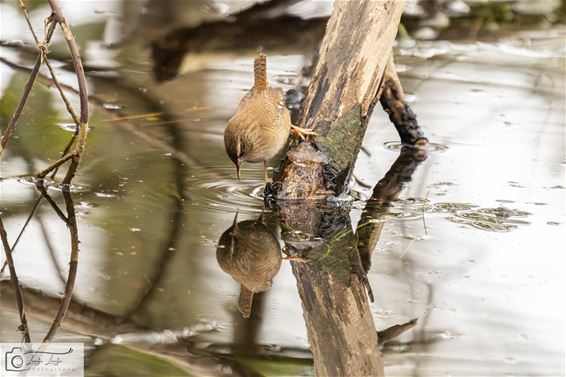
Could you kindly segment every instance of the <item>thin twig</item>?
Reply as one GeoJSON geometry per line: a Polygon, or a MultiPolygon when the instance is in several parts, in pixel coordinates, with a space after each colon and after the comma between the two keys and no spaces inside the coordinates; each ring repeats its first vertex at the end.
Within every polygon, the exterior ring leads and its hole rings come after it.
{"type": "Polygon", "coordinates": [[[51,206],[61,220],[66,223],[68,222],[68,219],[63,212],[47,192],[46,188],[43,184],[39,183],[36,183],[36,187],[41,194],[43,198],[45,198],[47,201],[51,206]]]}
{"type": "MultiPolygon", "coordinates": [[[[79,125],[80,121],[69,102],[63,90],[60,85],[55,72],[45,52],[43,55],[43,59],[48,68],[53,82],[57,88],[64,103],[68,112],[72,118],[77,127],[77,132],[79,125]]],[[[23,0],[19,0],[19,5],[23,13],[27,23],[29,29],[32,34],[35,41],[39,48],[40,43],[38,38],[34,30],[28,13],[27,8],[23,0]]],[[[47,51],[43,48],[40,48],[40,52],[44,52],[47,51]]]]}
{"type": "Polygon", "coordinates": [[[70,155],[72,156],[71,164],[62,183],[65,184],[70,184],[75,174],[79,164],[81,155],[85,146],[88,132],[89,110],[89,103],[86,83],[86,79],[82,62],[74,37],[56,0],[48,0],[48,1],[53,12],[53,16],[62,29],[66,41],[70,52],[77,77],[79,90],[80,106],[79,133],[74,152],[70,155]]]}
{"type": "MultiPolygon", "coordinates": [[[[51,76],[51,81],[58,89],[62,99],[64,101],[68,111],[77,126],[77,131],[78,129],[79,121],[66,96],[47,57],[47,54],[44,54],[43,58],[49,69],[51,76]]],[[[15,241],[11,248],[12,253],[14,252],[17,245],[23,234],[37,210],[44,196],[39,196],[26,220],[15,241]]],[[[39,46],[39,40],[32,26],[27,9],[27,8],[22,0],[18,0],[34,39],[39,46]]],[[[75,132],[67,145],[63,151],[62,156],[66,155],[72,146],[79,132],[75,132]]],[[[51,180],[55,179],[58,169],[58,167],[52,171],[51,180]]],[[[7,265],[7,260],[3,265],[0,271],[0,275],[3,273],[7,265]]],[[[4,63],[14,68],[12,63],[3,59],[2,59],[4,63]]],[[[38,72],[38,78],[42,78],[45,76],[38,72]]],[[[46,49],[40,49],[40,52],[44,52],[46,49]]]]}
{"type": "MultiPolygon", "coordinates": [[[[51,76],[77,127],[77,131],[65,149],[64,154],[68,153],[75,139],[78,138],[74,151],[52,164],[50,168],[41,172],[39,177],[43,178],[54,169],[53,178],[56,173],[56,169],[68,160],[72,160],[71,165],[63,181],[64,184],[69,184],[74,176],[86,143],[86,139],[88,131],[88,97],[84,71],[76,43],[56,0],[48,0],[53,13],[48,19],[46,26],[46,34],[43,42],[39,44],[39,39],[34,31],[25,5],[23,0],[19,0],[19,4],[23,12],[31,32],[39,50],[37,58],[16,108],[0,141],[0,156],[13,135],[35,81],[38,76],[41,64],[44,60],[49,68],[51,76]],[[81,108],[80,119],[75,114],[67,99],[52,67],[47,59],[48,46],[57,24],[59,24],[62,30],[70,51],[78,81],[81,108]]],[[[66,224],[69,229],[71,240],[71,250],[70,265],[63,299],[52,325],[43,341],[48,344],[52,340],[67,312],[71,299],[77,272],[79,247],[78,232],[73,202],[69,192],[63,191],[67,213],[66,217],[50,197],[42,184],[37,184],[39,190],[66,224]]],[[[27,343],[31,342],[24,308],[24,304],[12,256],[12,252],[3,223],[0,217],[0,234],[10,273],[11,282],[16,292],[16,299],[21,321],[20,328],[27,343]]],[[[36,210],[41,200],[38,200],[17,239],[16,244],[36,210]]]]}
{"type": "MultiPolygon", "coordinates": [[[[0,140],[0,156],[1,156],[7,144],[14,133],[18,122],[37,76],[45,53],[45,51],[40,51],[37,57],[36,61],[29,78],[25,86],[17,106],[1,139],[0,140]]],[[[49,25],[43,44],[43,46],[47,46],[50,41],[56,25],[56,22],[51,21],[49,25]]]]}
{"type": "Polygon", "coordinates": [[[65,202],[67,213],[67,225],[69,230],[71,241],[71,253],[69,265],[69,270],[65,287],[64,295],[57,313],[51,326],[47,334],[43,340],[43,343],[50,343],[60,326],[67,312],[72,297],[77,274],[79,253],[79,246],[78,231],[73,202],[69,191],[63,191],[63,195],[65,202]]]}
{"type": "MultiPolygon", "coordinates": [[[[78,136],[78,132],[75,132],[71,138],[61,154],[61,158],[64,158],[70,150],[71,148],[78,136]]],[[[52,174],[50,178],[52,179],[50,180],[55,180],[59,167],[58,167],[54,169],[52,174]]],[[[77,125],[76,131],[80,130],[79,129],[77,125]]]]}
{"type": "Polygon", "coordinates": [[[23,333],[24,339],[26,343],[31,343],[31,338],[29,332],[24,306],[24,303],[15,267],[13,260],[12,255],[7,236],[1,216],[0,217],[0,235],[6,257],[7,261],[10,271],[10,278],[13,288],[15,292],[19,315],[21,324],[19,328],[23,333]]]}
{"type": "Polygon", "coordinates": [[[45,178],[45,176],[55,169],[59,168],[60,166],[69,160],[75,157],[75,153],[71,153],[64,156],[39,173],[38,172],[37,177],[41,179],[45,178]]]}
{"type": "MultiPolygon", "coordinates": [[[[11,252],[13,252],[17,245],[23,233],[27,227],[37,210],[42,199],[41,195],[36,201],[33,206],[31,211],[27,218],[14,243],[11,247],[11,252]]],[[[8,261],[5,261],[0,271],[0,274],[4,272],[5,269],[8,264],[8,261]]]]}
{"type": "Polygon", "coordinates": [[[39,40],[32,26],[27,9],[27,8],[23,0],[19,0],[19,5],[26,19],[26,21],[31,32],[36,43],[37,44],[39,44],[39,40]]]}

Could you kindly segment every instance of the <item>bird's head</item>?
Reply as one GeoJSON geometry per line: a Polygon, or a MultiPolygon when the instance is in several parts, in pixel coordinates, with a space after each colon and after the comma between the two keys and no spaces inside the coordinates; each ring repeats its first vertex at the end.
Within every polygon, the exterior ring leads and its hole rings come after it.
{"type": "Polygon", "coordinates": [[[236,166],[238,180],[240,180],[240,173],[241,167],[246,160],[246,153],[242,145],[242,141],[238,135],[234,135],[227,131],[224,138],[226,151],[231,160],[236,166]]]}

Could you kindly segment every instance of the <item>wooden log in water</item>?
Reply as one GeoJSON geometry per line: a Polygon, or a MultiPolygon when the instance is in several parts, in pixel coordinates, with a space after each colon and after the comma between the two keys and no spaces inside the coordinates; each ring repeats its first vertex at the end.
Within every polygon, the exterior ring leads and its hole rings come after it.
{"type": "Polygon", "coordinates": [[[365,276],[361,270],[359,257],[347,207],[338,207],[331,210],[322,210],[317,202],[280,201],[277,208],[282,226],[282,238],[289,253],[305,258],[304,262],[291,261],[302,306],[311,351],[312,351],[316,376],[383,376],[383,363],[378,344],[378,337],[364,286],[365,276]]]}
{"type": "Polygon", "coordinates": [[[374,1],[336,1],[321,47],[318,61],[299,119],[299,127],[314,128],[319,135],[310,141],[291,146],[278,174],[274,178],[274,182],[268,189],[268,194],[277,198],[293,199],[319,197],[329,192],[339,195],[345,192],[373,109],[379,98],[385,75],[385,69],[389,61],[392,47],[404,5],[404,1],[392,0],[374,1]]]}
{"type": "MultiPolygon", "coordinates": [[[[281,199],[310,199],[321,198],[331,193],[338,196],[345,192],[373,109],[381,95],[384,82],[394,83],[386,73],[386,66],[391,65],[392,45],[404,5],[403,1],[391,0],[377,1],[336,1],[320,50],[318,61],[299,118],[299,127],[314,128],[318,134],[313,140],[291,144],[280,170],[267,190],[268,195],[281,199]]],[[[303,311],[317,376],[384,376],[384,371],[376,331],[366,294],[365,276],[357,247],[357,238],[351,228],[349,208],[339,206],[331,210],[325,210],[315,201],[277,201],[277,209],[284,232],[282,236],[287,248],[306,258],[306,263],[292,262],[303,311]]]]}

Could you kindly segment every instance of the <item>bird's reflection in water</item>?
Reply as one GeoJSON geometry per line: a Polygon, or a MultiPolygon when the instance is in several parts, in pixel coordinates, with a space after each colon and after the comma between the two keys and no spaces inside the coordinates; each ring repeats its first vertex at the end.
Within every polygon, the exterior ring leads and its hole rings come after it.
{"type": "Polygon", "coordinates": [[[250,316],[254,294],[268,290],[272,285],[272,280],[280,270],[282,260],[280,244],[276,236],[264,221],[264,213],[256,220],[247,220],[238,222],[238,214],[235,215],[233,225],[224,232],[220,238],[216,254],[217,260],[221,268],[240,284],[240,293],[238,303],[238,309],[246,319],[250,316]]]}

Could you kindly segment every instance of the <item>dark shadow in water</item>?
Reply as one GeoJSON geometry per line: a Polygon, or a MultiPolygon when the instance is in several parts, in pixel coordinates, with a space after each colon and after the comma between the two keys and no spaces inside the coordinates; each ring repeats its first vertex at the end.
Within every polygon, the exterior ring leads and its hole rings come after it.
{"type": "MultiPolygon", "coordinates": [[[[401,325],[396,325],[378,333],[375,328],[366,293],[373,299],[366,274],[370,266],[371,255],[377,244],[383,225],[382,216],[387,213],[390,202],[398,198],[404,183],[409,181],[416,168],[427,156],[426,151],[408,147],[404,147],[390,169],[374,188],[373,195],[367,203],[356,231],[352,229],[349,204],[330,207],[321,201],[282,201],[268,203],[277,213],[281,228],[281,237],[285,244],[285,252],[291,255],[292,270],[296,279],[317,376],[353,375],[384,375],[379,345],[396,337],[416,325],[416,319],[401,325]]],[[[220,239],[217,254],[218,261],[223,270],[231,275],[242,287],[239,308],[247,318],[253,297],[249,291],[269,289],[272,278],[278,273],[282,255],[276,237],[264,223],[263,215],[257,220],[237,221],[237,214],[232,226],[224,232],[220,239]]],[[[260,326],[261,319],[254,319],[254,326],[260,326]]]]}
{"type": "MultiPolygon", "coordinates": [[[[152,347],[144,343],[130,345],[127,349],[134,350],[144,356],[138,361],[146,361],[148,356],[156,368],[156,360],[174,360],[173,364],[188,375],[195,375],[256,377],[260,375],[223,356],[192,347],[190,339],[180,336],[177,343],[152,347]]],[[[79,302],[74,299],[69,303],[65,325],[66,329],[77,333],[96,337],[105,344],[92,350],[88,357],[92,360],[98,352],[104,353],[112,339],[119,344],[117,337],[122,336],[142,336],[146,334],[152,334],[150,329],[130,320],[126,320],[79,302]]],[[[60,299],[45,293],[38,289],[30,287],[21,286],[22,296],[26,303],[26,309],[31,317],[47,322],[52,320],[52,316],[59,311],[61,306],[60,299]]],[[[0,281],[0,305],[4,308],[15,308],[17,294],[9,281],[0,281]]],[[[119,365],[106,365],[109,360],[103,358],[104,362],[97,366],[107,373],[112,369],[104,369],[119,365]]],[[[136,370],[136,365],[128,365],[130,371],[136,370]]],[[[125,359],[129,363],[133,363],[136,359],[125,359]]],[[[118,366],[123,369],[124,364],[118,366]]],[[[159,369],[154,370],[159,373],[159,369]]],[[[99,375],[109,375],[103,373],[99,375]]]]}
{"type": "Polygon", "coordinates": [[[156,81],[163,81],[171,79],[178,75],[181,64],[186,64],[185,60],[189,54],[195,56],[200,54],[211,55],[229,54],[234,55],[256,54],[260,45],[267,54],[287,54],[296,53],[311,54],[323,36],[328,18],[324,17],[306,19],[296,16],[284,14],[285,9],[297,0],[275,0],[259,4],[233,15],[228,19],[223,19],[204,23],[195,27],[182,28],[172,31],[152,44],[153,73],[156,81]]]}
{"type": "Polygon", "coordinates": [[[401,150],[399,156],[382,179],[375,186],[372,194],[363,211],[356,230],[357,245],[364,271],[367,273],[371,266],[371,258],[372,254],[375,249],[383,228],[384,223],[383,218],[388,213],[392,201],[397,199],[405,183],[410,182],[412,176],[416,169],[427,157],[426,151],[404,146],[401,150]]]}
{"type": "MultiPolygon", "coordinates": [[[[169,228],[160,248],[159,257],[157,263],[155,263],[153,271],[148,276],[149,283],[143,291],[137,301],[137,304],[126,312],[123,316],[122,320],[130,319],[134,315],[145,308],[154,296],[163,281],[168,275],[168,271],[170,266],[173,261],[181,239],[185,216],[184,209],[184,204],[188,190],[186,177],[188,168],[180,161],[176,159],[170,159],[173,166],[173,177],[175,185],[175,193],[171,196],[172,204],[169,213],[169,228]]],[[[183,138],[183,134],[175,124],[166,129],[171,141],[171,147],[175,150],[182,150],[186,148],[186,144],[183,138]]]]}

